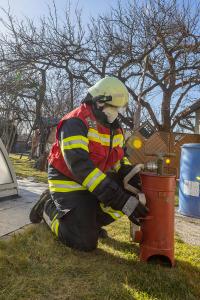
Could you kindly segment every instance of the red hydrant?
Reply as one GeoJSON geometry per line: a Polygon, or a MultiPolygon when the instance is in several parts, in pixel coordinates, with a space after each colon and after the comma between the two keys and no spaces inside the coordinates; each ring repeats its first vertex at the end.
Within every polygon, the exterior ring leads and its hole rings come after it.
{"type": "Polygon", "coordinates": [[[146,197],[146,204],[149,210],[148,216],[143,220],[141,225],[140,230],[134,231],[134,224],[132,227],[131,231],[132,240],[140,243],[140,261],[152,261],[157,260],[161,263],[170,263],[171,266],[174,266],[174,205],[176,185],[176,176],[172,175],[165,175],[161,176],[156,174],[143,172],[141,175],[142,186],[143,192],[146,197]]]}

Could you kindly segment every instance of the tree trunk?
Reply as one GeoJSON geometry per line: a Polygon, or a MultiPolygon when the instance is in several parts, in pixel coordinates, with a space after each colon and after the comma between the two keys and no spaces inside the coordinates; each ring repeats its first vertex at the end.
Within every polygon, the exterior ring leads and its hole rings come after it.
{"type": "Polygon", "coordinates": [[[40,70],[41,72],[41,82],[39,88],[39,96],[36,105],[36,122],[38,126],[40,133],[39,152],[39,160],[37,166],[40,169],[42,169],[44,164],[43,158],[44,156],[46,160],[45,152],[46,140],[45,133],[46,133],[44,125],[42,118],[42,106],[44,102],[45,98],[46,88],[46,71],[44,70],[40,70]]]}
{"type": "Polygon", "coordinates": [[[70,86],[70,111],[73,110],[73,109],[74,104],[73,106],[74,99],[74,89],[73,91],[74,87],[74,82],[73,75],[71,75],[69,76],[70,86]]]}
{"type": "Polygon", "coordinates": [[[171,92],[167,91],[166,93],[165,91],[163,98],[161,116],[162,114],[162,126],[161,130],[165,132],[170,132],[171,125],[170,110],[171,96],[171,92]]]}

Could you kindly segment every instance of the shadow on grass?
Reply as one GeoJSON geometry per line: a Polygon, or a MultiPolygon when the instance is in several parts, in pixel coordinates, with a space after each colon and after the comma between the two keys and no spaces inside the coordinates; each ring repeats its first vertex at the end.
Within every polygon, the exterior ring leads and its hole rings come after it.
{"type": "Polygon", "coordinates": [[[134,243],[130,242],[123,242],[113,238],[109,237],[105,239],[101,239],[101,243],[104,245],[108,245],[108,246],[112,247],[112,248],[120,251],[133,252],[137,255],[139,255],[139,244],[134,243]]]}
{"type": "MultiPolygon", "coordinates": [[[[200,269],[193,264],[185,260],[180,256],[175,257],[175,268],[167,268],[157,264],[150,264],[139,261],[139,244],[137,244],[120,240],[120,236],[116,234],[116,238],[110,237],[106,239],[101,239],[100,244],[98,249],[90,253],[85,253],[67,248],[67,253],[69,250],[72,255],[76,252],[76,256],[79,260],[80,264],[74,266],[74,272],[70,269],[70,273],[72,272],[74,280],[74,274],[79,274],[86,283],[87,281],[87,272],[90,278],[89,282],[90,288],[96,287],[95,292],[95,298],[85,297],[76,299],[126,299],[156,299],[183,300],[181,299],[193,300],[200,299],[199,281],[200,275],[200,269]],[[86,272],[85,268],[85,263],[88,267],[86,272]]],[[[188,252],[188,257],[194,250],[179,241],[178,240],[177,247],[186,247],[184,252],[188,252]]],[[[58,245],[61,243],[57,241],[58,245]]]]}
{"type": "MultiPolygon", "coordinates": [[[[177,299],[175,300],[182,299],[193,300],[200,299],[199,281],[200,275],[200,269],[192,263],[185,261],[179,257],[175,257],[175,267],[171,268],[167,268],[158,264],[152,264],[141,262],[139,260],[139,244],[119,240],[109,236],[107,239],[100,239],[100,247],[91,253],[84,253],[77,250],[70,249],[70,253],[76,253],[76,256],[80,258],[80,261],[87,262],[90,266],[89,274],[92,270],[95,276],[91,279],[98,282],[98,292],[96,289],[95,299],[154,299],[177,299]],[[104,298],[102,295],[109,295],[104,298]],[[99,273],[95,271],[99,269],[99,273]],[[106,248],[108,245],[108,251],[106,248]]],[[[85,272],[86,271],[80,272],[81,265],[80,265],[74,269],[84,276],[85,272]]],[[[188,256],[192,254],[192,249],[187,245],[188,256]]],[[[178,241],[177,247],[185,245],[182,241],[178,241]]],[[[90,285],[94,286],[94,282],[90,285]]],[[[91,299],[89,297],[85,299],[91,299]]]]}
{"type": "Polygon", "coordinates": [[[100,254],[99,260],[101,265],[105,265],[104,258],[106,254],[106,261],[111,262],[110,267],[104,270],[107,278],[113,278],[113,272],[123,273],[125,276],[116,276],[115,279],[121,290],[121,299],[177,299],[182,299],[193,300],[200,299],[199,281],[200,275],[200,269],[188,262],[178,259],[175,260],[175,267],[171,268],[157,264],[144,263],[135,258],[135,255],[139,256],[139,246],[125,242],[118,241],[112,238],[107,239],[102,241],[103,245],[107,245],[115,250],[128,252],[133,254],[132,258],[130,257],[119,257],[106,252],[102,249],[95,250],[100,254]]]}

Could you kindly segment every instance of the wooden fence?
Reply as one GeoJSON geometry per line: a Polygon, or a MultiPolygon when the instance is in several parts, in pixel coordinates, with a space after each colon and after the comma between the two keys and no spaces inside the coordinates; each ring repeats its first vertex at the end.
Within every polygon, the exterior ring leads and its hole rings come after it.
{"type": "Polygon", "coordinates": [[[175,155],[170,157],[170,163],[167,164],[164,159],[164,166],[166,173],[176,174],[179,178],[180,159],[181,153],[181,145],[189,143],[200,143],[200,134],[171,133],[157,132],[152,133],[149,137],[145,137],[139,130],[127,140],[127,152],[129,159],[133,164],[142,163],[149,165],[155,166],[157,159],[158,154],[166,154],[167,159],[167,154],[171,153],[175,155]],[[135,143],[138,139],[141,143],[135,143]],[[142,147],[134,147],[138,145],[137,144],[142,147]],[[154,153],[156,155],[150,155],[154,153]]]}

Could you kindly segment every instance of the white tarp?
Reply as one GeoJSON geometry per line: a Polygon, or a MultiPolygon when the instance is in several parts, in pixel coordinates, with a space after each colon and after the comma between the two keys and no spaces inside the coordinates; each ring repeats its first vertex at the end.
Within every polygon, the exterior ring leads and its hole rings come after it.
{"type": "Polygon", "coordinates": [[[14,195],[18,195],[18,191],[16,177],[14,170],[11,163],[7,152],[4,145],[0,138],[0,199],[1,199],[5,197],[14,195]]]}

